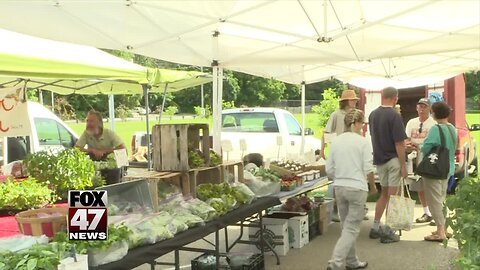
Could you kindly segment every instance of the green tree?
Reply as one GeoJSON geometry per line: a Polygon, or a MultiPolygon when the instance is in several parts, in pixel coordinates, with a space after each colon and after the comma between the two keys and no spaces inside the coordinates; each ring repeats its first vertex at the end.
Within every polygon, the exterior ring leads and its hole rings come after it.
{"type": "Polygon", "coordinates": [[[241,95],[239,95],[235,103],[235,104],[239,105],[256,106],[268,106],[280,100],[284,93],[286,89],[285,83],[276,80],[266,79],[246,74],[241,73],[237,73],[237,77],[241,91],[241,95]]]}
{"type": "Polygon", "coordinates": [[[321,101],[319,105],[316,105],[312,107],[312,111],[318,114],[319,115],[318,119],[320,126],[324,127],[326,124],[332,112],[333,113],[337,108],[338,110],[339,99],[336,89],[329,88],[324,91],[322,95],[323,96],[323,100],[321,101]]]}
{"type": "Polygon", "coordinates": [[[306,99],[309,100],[321,100],[323,96],[322,95],[323,91],[327,89],[333,89],[336,93],[337,95],[341,95],[341,92],[346,89],[347,89],[347,85],[340,81],[334,78],[331,79],[311,84],[306,85],[306,99]]]}

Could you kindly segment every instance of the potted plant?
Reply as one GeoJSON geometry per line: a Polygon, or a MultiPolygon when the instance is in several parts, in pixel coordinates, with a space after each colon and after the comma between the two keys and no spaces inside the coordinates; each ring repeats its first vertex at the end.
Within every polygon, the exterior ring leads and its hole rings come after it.
{"type": "Polygon", "coordinates": [[[4,183],[0,183],[0,209],[3,209],[2,213],[6,211],[10,214],[14,214],[19,211],[43,206],[57,199],[53,191],[49,188],[47,183],[38,182],[35,178],[31,177],[21,180],[16,180],[12,178],[8,178],[4,183]]]}
{"type": "Polygon", "coordinates": [[[60,153],[55,153],[44,151],[29,154],[24,161],[27,172],[41,182],[48,183],[55,192],[62,198],[66,198],[67,196],[68,190],[75,189],[80,190],[93,187],[94,169],[94,163],[90,158],[78,149],[74,148],[62,150],[60,153]]]}

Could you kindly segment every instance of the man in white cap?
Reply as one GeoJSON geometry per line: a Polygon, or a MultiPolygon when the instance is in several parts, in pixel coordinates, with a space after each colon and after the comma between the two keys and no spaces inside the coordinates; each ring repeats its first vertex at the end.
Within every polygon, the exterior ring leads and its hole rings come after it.
{"type": "MultiPolygon", "coordinates": [[[[429,131],[436,123],[430,115],[430,102],[428,98],[421,98],[418,102],[416,108],[418,115],[418,117],[411,119],[407,122],[406,129],[406,133],[408,137],[407,144],[407,151],[417,151],[417,158],[416,156],[417,165],[422,159],[422,155],[420,150],[422,146],[424,141],[427,136],[429,131]]],[[[416,223],[427,223],[432,221],[433,219],[428,206],[425,198],[425,194],[423,188],[423,181],[421,177],[420,179],[411,185],[410,184],[410,189],[417,192],[421,203],[424,209],[424,213],[421,217],[416,219],[416,223]]]]}

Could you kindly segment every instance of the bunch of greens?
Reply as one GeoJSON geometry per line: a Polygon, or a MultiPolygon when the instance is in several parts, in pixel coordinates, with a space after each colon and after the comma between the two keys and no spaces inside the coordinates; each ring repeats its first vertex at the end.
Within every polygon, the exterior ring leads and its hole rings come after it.
{"type": "Polygon", "coordinates": [[[254,176],[257,176],[262,178],[262,180],[267,181],[278,182],[280,181],[280,177],[275,171],[268,169],[262,168],[260,168],[254,172],[254,176]]]}
{"type": "Polygon", "coordinates": [[[66,197],[67,191],[73,189],[80,190],[92,187],[92,180],[94,176],[94,164],[86,154],[75,148],[62,150],[60,153],[55,153],[44,151],[29,154],[24,161],[28,173],[36,178],[39,182],[49,183],[56,193],[62,197],[66,197]]]}
{"type": "Polygon", "coordinates": [[[212,150],[210,150],[210,166],[217,166],[221,164],[222,164],[222,159],[220,155],[214,151],[212,150]]]}
{"type": "Polygon", "coordinates": [[[205,201],[211,206],[220,214],[224,214],[234,208],[239,204],[246,204],[251,202],[255,198],[255,194],[244,184],[239,184],[232,187],[229,183],[225,182],[219,184],[202,184],[197,187],[197,197],[201,200],[205,201]]]}
{"type": "Polygon", "coordinates": [[[192,150],[190,151],[189,152],[189,164],[191,168],[195,168],[204,167],[205,165],[205,161],[204,159],[199,152],[199,150],[192,150]]]}
{"type": "Polygon", "coordinates": [[[230,193],[232,189],[228,183],[224,182],[220,184],[204,184],[198,185],[196,189],[197,191],[197,197],[202,200],[205,201],[209,199],[210,198],[219,198],[224,194],[230,194],[230,193]]]}
{"type": "MultiPolygon", "coordinates": [[[[112,224],[108,226],[108,240],[102,241],[78,241],[74,242],[75,243],[75,247],[78,253],[82,254],[86,254],[90,251],[95,250],[106,250],[112,246],[115,243],[122,241],[128,241],[130,236],[132,232],[129,228],[123,225],[114,225],[112,224]]],[[[73,242],[69,242],[67,233],[61,232],[56,234],[53,241],[60,243],[69,243],[73,245],[73,242]]]]}
{"type": "Polygon", "coordinates": [[[48,187],[48,183],[40,183],[34,177],[30,177],[22,181],[16,181],[12,179],[7,179],[4,183],[0,183],[0,208],[21,210],[43,206],[56,200],[57,198],[52,190],[48,187]]]}
{"type": "Polygon", "coordinates": [[[457,240],[460,251],[460,255],[456,262],[458,269],[479,269],[480,261],[480,223],[478,222],[480,219],[480,196],[477,195],[480,193],[480,178],[468,177],[461,180],[457,187],[455,195],[448,196],[445,205],[449,210],[452,210],[447,217],[446,226],[453,228],[453,238],[457,240]]]}
{"type": "Polygon", "coordinates": [[[13,269],[20,270],[31,270],[35,269],[42,270],[56,270],[60,262],[64,257],[67,251],[71,250],[72,245],[67,243],[54,243],[56,242],[46,245],[40,245],[38,244],[34,245],[28,249],[17,252],[3,251],[0,252],[0,270],[9,270],[13,269]]]}

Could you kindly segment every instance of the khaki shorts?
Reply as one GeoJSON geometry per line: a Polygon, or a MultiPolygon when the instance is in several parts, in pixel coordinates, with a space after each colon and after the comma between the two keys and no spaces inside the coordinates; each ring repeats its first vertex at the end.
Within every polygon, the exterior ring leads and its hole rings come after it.
{"type": "Polygon", "coordinates": [[[400,186],[400,181],[401,177],[400,170],[400,166],[399,159],[397,158],[393,158],[386,163],[381,165],[377,165],[377,171],[379,178],[380,184],[383,188],[383,186],[392,187],[396,187],[400,186]]]}
{"type": "Polygon", "coordinates": [[[419,178],[418,181],[412,181],[414,182],[410,184],[410,189],[411,191],[420,192],[424,191],[423,178],[419,178]]]}

